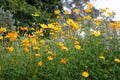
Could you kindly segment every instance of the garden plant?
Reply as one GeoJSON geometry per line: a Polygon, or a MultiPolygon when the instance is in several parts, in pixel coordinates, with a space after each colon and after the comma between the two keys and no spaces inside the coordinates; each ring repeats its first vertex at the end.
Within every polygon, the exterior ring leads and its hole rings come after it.
{"type": "MultiPolygon", "coordinates": [[[[38,12],[31,13],[31,15],[34,19],[34,22],[30,25],[22,26],[19,24],[14,26],[15,30],[9,30],[9,27],[13,27],[14,24],[10,25],[6,21],[8,20],[4,20],[2,19],[2,15],[7,16],[8,11],[3,11],[5,10],[1,8],[0,15],[0,21],[5,23],[4,24],[3,26],[2,22],[0,25],[0,80],[120,80],[120,42],[120,38],[117,32],[120,28],[120,21],[118,21],[112,22],[111,20],[114,16],[115,14],[113,12],[109,12],[108,9],[100,9],[99,11],[101,12],[98,17],[92,17],[93,11],[93,7],[91,3],[87,3],[85,10],[84,8],[84,13],[83,17],[78,15],[82,12],[79,8],[75,8],[72,10],[75,16],[78,16],[74,19],[70,18],[71,13],[70,11],[64,10],[55,9],[54,12],[55,19],[49,22],[49,18],[47,23],[41,21],[42,23],[39,22],[40,18],[42,14],[38,12]]],[[[4,18],[9,20],[9,15],[8,18],[4,18]]],[[[9,14],[11,14],[10,11],[9,14]]]]}

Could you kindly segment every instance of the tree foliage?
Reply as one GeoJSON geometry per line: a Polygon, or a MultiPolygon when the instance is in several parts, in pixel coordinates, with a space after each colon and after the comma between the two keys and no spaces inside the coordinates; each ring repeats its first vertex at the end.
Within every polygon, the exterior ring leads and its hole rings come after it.
{"type": "Polygon", "coordinates": [[[34,17],[30,14],[37,13],[42,15],[40,17],[42,18],[38,18],[40,19],[36,21],[38,21],[44,23],[42,22],[47,22],[47,20],[45,19],[50,18],[55,18],[54,14],[53,16],[54,12],[53,14],[54,9],[62,9],[62,5],[60,4],[60,0],[0,0],[0,7],[3,7],[3,9],[8,10],[13,14],[15,19],[20,21],[21,22],[25,24],[30,24],[30,23],[35,21],[34,17]]]}

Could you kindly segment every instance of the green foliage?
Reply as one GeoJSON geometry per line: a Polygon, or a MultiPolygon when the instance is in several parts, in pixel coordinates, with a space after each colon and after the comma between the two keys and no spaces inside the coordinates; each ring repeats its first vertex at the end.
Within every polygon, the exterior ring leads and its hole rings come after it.
{"type": "Polygon", "coordinates": [[[16,19],[16,25],[18,25],[17,21],[21,22],[20,23],[19,25],[25,25],[23,26],[31,25],[35,22],[38,21],[36,22],[44,23],[48,23],[51,21],[46,19],[50,18],[53,19],[55,18],[53,11],[57,8],[60,9],[62,9],[62,7],[59,8],[59,6],[63,6],[59,4],[59,0],[52,1],[48,0],[30,0],[32,1],[26,0],[2,0],[0,1],[0,5],[1,7],[2,5],[3,9],[8,10],[13,14],[15,19],[16,19]],[[39,18],[35,18],[31,15],[34,13],[36,13],[40,14],[40,17],[39,18]]]}

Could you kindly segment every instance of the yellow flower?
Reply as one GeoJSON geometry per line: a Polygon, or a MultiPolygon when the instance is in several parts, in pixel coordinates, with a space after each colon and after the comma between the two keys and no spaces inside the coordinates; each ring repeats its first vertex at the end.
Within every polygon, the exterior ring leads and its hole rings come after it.
{"type": "Polygon", "coordinates": [[[83,73],[82,71],[82,76],[86,78],[89,77],[89,73],[85,71],[83,73]]]}
{"type": "Polygon", "coordinates": [[[40,39],[40,43],[44,43],[46,41],[42,39],[41,41],[40,39]]]}
{"type": "Polygon", "coordinates": [[[38,53],[35,54],[36,57],[40,57],[42,55],[38,53]]]}
{"type": "Polygon", "coordinates": [[[67,19],[66,22],[69,26],[70,25],[74,24],[74,20],[72,19],[67,19]]]}
{"type": "Polygon", "coordinates": [[[30,50],[28,48],[24,48],[25,52],[29,52],[30,50]]]}
{"type": "Polygon", "coordinates": [[[37,17],[40,15],[37,13],[33,13],[32,16],[37,17]]]}
{"type": "Polygon", "coordinates": [[[38,65],[38,66],[42,66],[43,65],[41,60],[40,62],[39,60],[38,65]]]}
{"type": "Polygon", "coordinates": [[[29,29],[31,30],[36,30],[33,28],[33,27],[29,29]]]}
{"type": "Polygon", "coordinates": [[[68,48],[64,46],[63,45],[62,49],[68,51],[68,48]]]}
{"type": "Polygon", "coordinates": [[[80,45],[76,45],[74,46],[76,50],[77,49],[80,50],[81,48],[81,46],[80,45]]]}
{"type": "Polygon", "coordinates": [[[3,38],[3,36],[0,36],[0,40],[4,39],[3,38]]]}
{"type": "Polygon", "coordinates": [[[101,12],[106,12],[106,8],[101,10],[103,11],[101,12]]]}
{"type": "Polygon", "coordinates": [[[100,36],[102,34],[98,31],[95,31],[94,34],[96,36],[100,36]]]}
{"type": "Polygon", "coordinates": [[[77,45],[80,43],[77,41],[75,41],[74,44],[77,45]]]}
{"type": "Polygon", "coordinates": [[[92,8],[93,5],[90,3],[87,4],[88,8],[92,8]]]}
{"type": "Polygon", "coordinates": [[[60,10],[56,10],[55,9],[54,14],[58,15],[56,14],[60,14],[60,10]]]}
{"type": "Polygon", "coordinates": [[[110,21],[109,26],[114,27],[115,27],[116,24],[112,22],[111,23],[110,21]]]}
{"type": "Polygon", "coordinates": [[[34,50],[38,50],[41,49],[37,46],[34,46],[33,48],[34,50]]]}
{"type": "Polygon", "coordinates": [[[60,16],[56,16],[57,19],[60,19],[60,16]]]}
{"type": "Polygon", "coordinates": [[[1,27],[0,30],[0,32],[7,32],[7,28],[3,27],[1,27]]]}
{"type": "Polygon", "coordinates": [[[54,59],[50,56],[48,56],[47,59],[51,61],[52,60],[54,59]]]}
{"type": "Polygon", "coordinates": [[[77,14],[81,11],[80,10],[76,8],[72,11],[76,14],[77,14]]]}
{"type": "Polygon", "coordinates": [[[62,59],[59,61],[63,64],[66,64],[67,63],[66,59],[62,59]]]}
{"type": "Polygon", "coordinates": [[[120,21],[116,21],[116,23],[114,27],[115,29],[116,30],[120,29],[120,21]]]}
{"type": "Polygon", "coordinates": [[[67,15],[71,14],[70,11],[66,10],[65,13],[67,15]]]}
{"type": "Polygon", "coordinates": [[[86,13],[90,13],[92,10],[90,8],[86,8],[85,11],[86,13]]]}
{"type": "Polygon", "coordinates": [[[73,23],[72,26],[72,30],[76,30],[80,28],[79,23],[73,23]]]}
{"type": "Polygon", "coordinates": [[[62,46],[63,48],[64,44],[63,42],[59,42],[58,44],[61,48],[62,46]]]}
{"type": "Polygon", "coordinates": [[[91,16],[87,15],[89,16],[84,16],[84,19],[86,19],[90,20],[91,18],[91,16]]]}
{"type": "Polygon", "coordinates": [[[108,12],[106,13],[110,16],[114,16],[113,12],[108,12]]]}
{"type": "Polygon", "coordinates": [[[81,17],[77,17],[77,20],[82,20],[82,18],[81,17]]]}
{"type": "Polygon", "coordinates": [[[102,20],[101,19],[97,19],[96,21],[95,19],[95,23],[98,27],[102,22],[102,20]]]}
{"type": "Polygon", "coordinates": [[[12,47],[7,47],[7,50],[11,52],[14,51],[14,47],[10,46],[12,47]]]}
{"type": "Polygon", "coordinates": [[[105,57],[101,55],[100,57],[99,55],[99,58],[105,60],[105,57]]]}
{"type": "Polygon", "coordinates": [[[120,59],[116,58],[113,60],[118,63],[120,63],[120,59]]]}

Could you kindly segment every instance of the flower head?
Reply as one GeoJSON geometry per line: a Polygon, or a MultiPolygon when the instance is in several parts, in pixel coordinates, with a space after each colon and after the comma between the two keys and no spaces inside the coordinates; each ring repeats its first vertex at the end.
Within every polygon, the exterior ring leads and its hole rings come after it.
{"type": "Polygon", "coordinates": [[[74,46],[76,50],[77,49],[80,50],[81,48],[81,46],[80,45],[76,45],[74,46]]]}
{"type": "Polygon", "coordinates": [[[62,59],[59,61],[63,64],[66,64],[67,63],[66,59],[62,59]]]}
{"type": "Polygon", "coordinates": [[[14,51],[14,47],[10,46],[11,47],[7,47],[7,50],[11,52],[14,51]]]}
{"type": "Polygon", "coordinates": [[[42,66],[43,65],[41,60],[40,62],[39,60],[38,65],[38,66],[42,66]]]}
{"type": "Polygon", "coordinates": [[[51,61],[54,59],[50,56],[48,56],[47,59],[51,61]]]}
{"type": "Polygon", "coordinates": [[[89,73],[85,71],[83,73],[82,71],[82,76],[86,78],[89,77],[89,73]]]}

